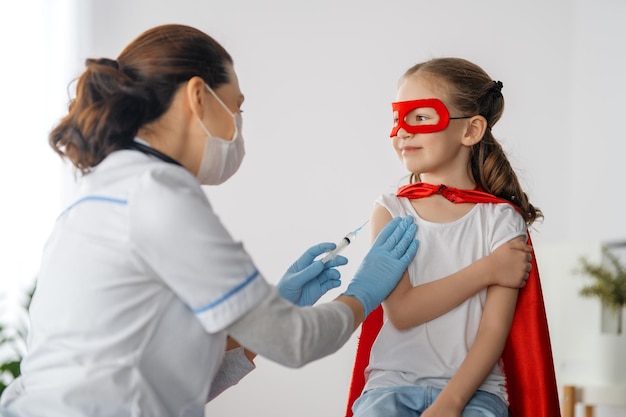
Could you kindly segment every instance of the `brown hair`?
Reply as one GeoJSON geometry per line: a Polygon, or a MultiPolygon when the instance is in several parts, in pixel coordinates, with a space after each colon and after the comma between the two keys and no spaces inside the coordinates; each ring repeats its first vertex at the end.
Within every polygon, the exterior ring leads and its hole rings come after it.
{"type": "MultiPolygon", "coordinates": [[[[480,188],[489,193],[511,202],[520,209],[529,225],[543,216],[542,212],[530,203],[526,194],[522,189],[515,173],[501,146],[492,134],[492,128],[501,117],[504,110],[504,100],[501,90],[503,84],[499,81],[494,81],[482,68],[464,59],[458,58],[436,58],[413,66],[405,73],[403,79],[417,73],[430,75],[436,80],[440,81],[451,106],[463,115],[482,115],[486,120],[488,126],[481,141],[472,146],[469,164],[469,168],[474,180],[480,188]]],[[[416,178],[412,176],[411,180],[415,182],[416,178]]]]}
{"type": "Polygon", "coordinates": [[[140,127],[157,119],[168,110],[174,94],[181,84],[196,76],[201,77],[212,89],[230,81],[225,64],[232,63],[232,59],[226,50],[208,35],[192,27],[181,25],[161,25],[148,30],[141,34],[122,51],[116,60],[104,58],[86,60],[86,69],[78,79],[75,98],[70,101],[68,113],[50,133],[48,142],[58,154],[69,159],[84,174],[99,163],[112,152],[129,146],[140,127]]]}

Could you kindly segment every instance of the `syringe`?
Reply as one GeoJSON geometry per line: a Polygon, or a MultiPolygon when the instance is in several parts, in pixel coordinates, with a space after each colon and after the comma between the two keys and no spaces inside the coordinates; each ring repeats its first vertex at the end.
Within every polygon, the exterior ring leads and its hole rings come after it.
{"type": "Polygon", "coordinates": [[[357,234],[369,221],[368,219],[364,224],[359,227],[345,236],[336,244],[336,248],[328,253],[322,258],[322,262],[325,263],[331,260],[353,241],[357,234]]]}

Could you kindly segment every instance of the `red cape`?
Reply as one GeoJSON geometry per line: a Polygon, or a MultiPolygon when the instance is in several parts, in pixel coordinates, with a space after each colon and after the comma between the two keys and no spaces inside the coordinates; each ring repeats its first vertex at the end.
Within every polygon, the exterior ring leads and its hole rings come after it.
{"type": "MultiPolygon", "coordinates": [[[[531,271],[525,287],[519,293],[514,318],[502,356],[506,378],[511,417],[557,417],[561,415],[548,327],[536,258],[533,251],[531,271]]],[[[352,404],[360,396],[365,383],[364,373],[369,361],[371,348],[383,324],[383,311],[381,305],[363,321],[355,359],[346,412],[346,417],[352,417],[352,404]]],[[[475,190],[463,190],[420,183],[400,187],[397,196],[413,199],[425,197],[437,193],[455,203],[509,203],[519,211],[519,208],[508,201],[484,192],[475,190]]],[[[532,246],[529,233],[527,242],[532,246]]]]}

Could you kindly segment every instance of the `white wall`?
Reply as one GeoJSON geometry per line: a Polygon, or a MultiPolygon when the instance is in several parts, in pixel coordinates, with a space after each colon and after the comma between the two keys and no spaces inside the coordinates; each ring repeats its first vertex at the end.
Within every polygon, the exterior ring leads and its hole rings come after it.
{"type": "MultiPolygon", "coordinates": [[[[563,325],[562,309],[578,302],[575,291],[564,306],[561,287],[573,285],[567,258],[559,255],[570,240],[583,244],[625,238],[626,224],[621,218],[624,141],[621,125],[626,82],[623,78],[626,4],[618,0],[569,0],[509,2],[494,0],[428,2],[419,0],[374,1],[334,0],[299,2],[284,0],[242,0],[216,1],[93,0],[80,3],[89,17],[82,23],[80,57],[115,57],[128,42],[146,28],[163,23],[191,24],[211,34],[232,53],[245,96],[244,131],[248,153],[239,174],[220,188],[207,188],[207,194],[234,236],[243,240],[264,275],[273,282],[304,249],[320,241],[336,240],[368,218],[375,196],[394,189],[405,172],[391,149],[388,133],[391,126],[390,102],[394,99],[396,81],[411,64],[433,57],[452,55],[468,58],[482,66],[493,78],[503,81],[507,109],[493,132],[503,144],[533,202],[543,209],[546,219],[533,233],[542,273],[558,365],[567,360],[565,335],[555,327],[563,325]]],[[[286,369],[259,358],[257,372],[206,407],[210,416],[334,416],[343,414],[357,336],[336,354],[298,370],[286,369]]],[[[352,261],[342,272],[349,278],[368,248],[367,231],[345,253],[352,261]]],[[[604,410],[606,416],[626,415],[604,410]]]]}
{"type": "MultiPolygon", "coordinates": [[[[2,324],[14,322],[38,272],[39,259],[44,242],[60,209],[60,160],[47,145],[47,133],[65,109],[68,97],[65,82],[71,76],[68,69],[76,58],[74,23],[74,0],[27,0],[22,1],[3,1],[0,6],[0,76],[2,88],[0,103],[0,124],[3,149],[0,153],[0,182],[2,193],[0,208],[0,317],[2,324]]],[[[8,352],[0,352],[1,356],[8,352]]]]}
{"type": "Polygon", "coordinates": [[[623,75],[626,68],[626,54],[622,45],[626,39],[626,29],[623,23],[626,18],[626,3],[618,0],[604,0],[598,1],[576,0],[576,12],[571,24],[574,28],[569,48],[573,51],[572,58],[568,65],[571,69],[569,92],[570,105],[570,116],[567,121],[573,142],[569,143],[569,138],[563,136],[562,145],[571,149],[568,187],[569,205],[572,209],[567,222],[570,230],[566,237],[573,238],[608,240],[624,240],[626,233],[626,224],[621,217],[626,199],[623,189],[624,167],[623,156],[626,152],[623,127],[624,113],[624,97],[626,93],[626,81],[623,75]]]}

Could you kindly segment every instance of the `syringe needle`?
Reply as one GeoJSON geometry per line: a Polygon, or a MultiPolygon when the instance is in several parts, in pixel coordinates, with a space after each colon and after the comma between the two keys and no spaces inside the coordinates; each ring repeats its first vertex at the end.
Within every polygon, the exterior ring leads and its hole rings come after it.
{"type": "Polygon", "coordinates": [[[356,235],[369,221],[369,219],[359,227],[352,232],[356,235]]]}

